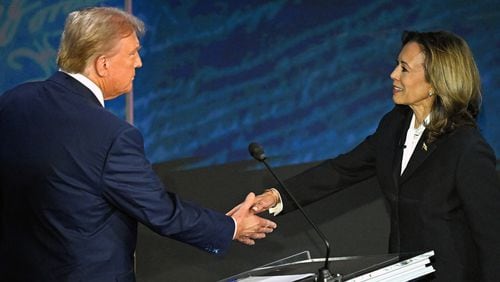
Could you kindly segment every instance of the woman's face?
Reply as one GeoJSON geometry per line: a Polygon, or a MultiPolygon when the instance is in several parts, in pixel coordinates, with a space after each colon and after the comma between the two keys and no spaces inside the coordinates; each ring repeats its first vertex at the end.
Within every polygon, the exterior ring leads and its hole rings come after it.
{"type": "Polygon", "coordinates": [[[409,105],[414,111],[416,107],[424,106],[429,113],[434,100],[434,96],[430,97],[429,94],[432,88],[430,84],[426,81],[425,76],[424,62],[425,56],[419,44],[412,42],[408,42],[402,49],[398,57],[396,66],[390,76],[393,81],[393,100],[395,104],[404,105],[409,105]]]}

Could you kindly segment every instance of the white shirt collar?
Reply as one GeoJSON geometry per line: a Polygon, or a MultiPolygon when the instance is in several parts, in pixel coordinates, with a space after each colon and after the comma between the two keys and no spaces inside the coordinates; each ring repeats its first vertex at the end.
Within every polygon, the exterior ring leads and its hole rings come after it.
{"type": "MultiPolygon", "coordinates": [[[[102,91],[95,83],[88,78],[82,74],[78,73],[72,73],[64,72],[77,80],[89,89],[95,96],[103,107],[104,107],[104,99],[102,91]]],[[[59,70],[63,72],[65,71],[59,70]]]]}
{"type": "Polygon", "coordinates": [[[430,121],[430,114],[428,114],[424,120],[419,126],[420,127],[416,128],[414,126],[416,118],[416,116],[417,115],[413,114],[408,131],[413,131],[411,132],[417,135],[421,135],[425,129],[426,125],[428,125],[430,121]]]}
{"type": "MultiPolygon", "coordinates": [[[[417,128],[414,127],[416,117],[414,113],[410,122],[410,124],[406,134],[406,138],[404,146],[403,156],[401,166],[401,173],[402,175],[407,166],[412,155],[413,154],[417,144],[419,141],[425,129],[425,126],[429,124],[431,117],[430,113],[425,119],[423,123],[417,128]]],[[[424,145],[425,147],[425,142],[424,145]]]]}

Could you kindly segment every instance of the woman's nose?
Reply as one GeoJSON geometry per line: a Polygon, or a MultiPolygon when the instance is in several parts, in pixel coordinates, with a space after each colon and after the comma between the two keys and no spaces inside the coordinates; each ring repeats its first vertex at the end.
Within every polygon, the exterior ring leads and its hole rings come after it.
{"type": "Polygon", "coordinates": [[[400,70],[399,66],[396,66],[392,72],[391,71],[390,78],[394,80],[398,80],[399,78],[400,71],[399,68],[400,70]]]}

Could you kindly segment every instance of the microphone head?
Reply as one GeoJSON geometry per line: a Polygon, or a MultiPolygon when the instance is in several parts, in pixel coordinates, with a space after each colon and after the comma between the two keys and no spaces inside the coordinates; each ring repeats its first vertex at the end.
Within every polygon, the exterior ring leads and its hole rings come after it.
{"type": "Polygon", "coordinates": [[[266,156],[263,149],[261,145],[255,142],[253,142],[249,144],[248,148],[249,152],[254,159],[261,162],[265,160],[266,158],[266,156]]]}

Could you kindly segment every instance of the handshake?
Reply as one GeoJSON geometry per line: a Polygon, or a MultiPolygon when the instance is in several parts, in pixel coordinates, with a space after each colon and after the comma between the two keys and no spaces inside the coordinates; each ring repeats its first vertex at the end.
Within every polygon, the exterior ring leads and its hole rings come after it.
{"type": "Polygon", "coordinates": [[[274,190],[266,190],[265,192],[257,196],[253,193],[249,193],[244,201],[225,214],[232,217],[236,223],[236,231],[233,239],[247,245],[255,245],[255,240],[265,238],[267,233],[271,233],[278,226],[275,222],[256,215],[275,206],[280,202],[280,198],[278,192],[274,190]]]}

